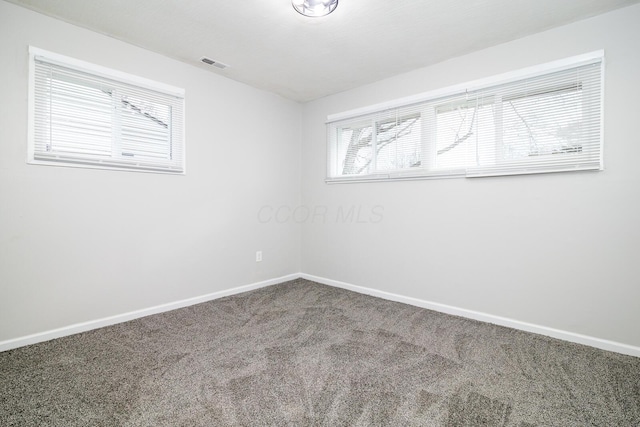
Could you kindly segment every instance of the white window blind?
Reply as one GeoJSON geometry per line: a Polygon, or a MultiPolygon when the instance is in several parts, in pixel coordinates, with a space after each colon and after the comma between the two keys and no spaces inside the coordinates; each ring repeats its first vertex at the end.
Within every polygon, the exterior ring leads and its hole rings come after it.
{"type": "Polygon", "coordinates": [[[61,56],[31,47],[31,113],[29,157],[30,163],[50,164],[176,173],[184,173],[184,94],[183,90],[61,56]]]}
{"type": "Polygon", "coordinates": [[[486,80],[328,117],[328,182],[465,176],[470,177],[602,169],[602,142],[603,52],[597,52],[495,77],[486,80]]]}

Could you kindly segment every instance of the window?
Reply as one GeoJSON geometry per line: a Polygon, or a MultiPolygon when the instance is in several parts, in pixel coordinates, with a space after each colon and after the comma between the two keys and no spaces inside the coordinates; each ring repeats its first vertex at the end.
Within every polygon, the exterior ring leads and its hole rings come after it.
{"type": "Polygon", "coordinates": [[[340,114],[328,116],[328,182],[445,177],[470,177],[602,169],[602,82],[604,59],[601,51],[495,77],[486,80],[340,114]]]}
{"type": "Polygon", "coordinates": [[[340,128],[339,150],[344,161],[342,165],[342,174],[347,175],[353,174],[357,175],[367,172],[407,168],[420,165],[422,156],[421,149],[420,128],[421,118],[419,114],[411,114],[404,116],[398,116],[371,121],[356,122],[340,128]],[[376,140],[376,150],[372,149],[372,140],[376,140]]]}
{"type": "Polygon", "coordinates": [[[183,90],[30,47],[30,112],[29,163],[184,174],[184,94],[183,90]]]}

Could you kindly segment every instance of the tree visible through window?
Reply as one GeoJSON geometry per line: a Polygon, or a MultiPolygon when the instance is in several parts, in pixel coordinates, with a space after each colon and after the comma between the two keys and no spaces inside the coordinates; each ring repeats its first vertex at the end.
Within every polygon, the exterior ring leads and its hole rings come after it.
{"type": "Polygon", "coordinates": [[[601,57],[592,61],[570,68],[483,89],[418,103],[329,124],[329,178],[380,176],[399,176],[412,171],[413,175],[446,174],[499,174],[543,172],[566,170],[601,169],[601,57]]]}
{"type": "Polygon", "coordinates": [[[359,174],[368,171],[393,170],[420,166],[422,157],[420,131],[420,115],[416,114],[409,116],[356,125],[341,130],[341,145],[346,146],[346,152],[344,156],[343,175],[359,174]]]}

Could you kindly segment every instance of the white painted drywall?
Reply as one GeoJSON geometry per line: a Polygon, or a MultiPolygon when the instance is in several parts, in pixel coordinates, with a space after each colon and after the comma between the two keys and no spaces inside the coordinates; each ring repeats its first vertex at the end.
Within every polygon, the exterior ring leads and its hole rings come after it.
{"type": "Polygon", "coordinates": [[[187,65],[0,1],[0,286],[0,341],[204,295],[301,271],[313,275],[411,297],[636,346],[640,345],[640,195],[640,172],[633,166],[640,155],[640,132],[636,131],[640,109],[640,54],[638,50],[640,6],[631,7],[452,60],[307,104],[301,106],[187,65]],[[603,48],[606,52],[605,172],[516,177],[331,185],[325,185],[325,119],[327,115],[603,48]],[[187,176],[175,176],[26,165],[27,105],[27,48],[28,44],[187,89],[187,176]],[[264,262],[255,264],[255,250],[263,250],[264,262]]]}
{"type": "Polygon", "coordinates": [[[640,121],[640,6],[634,6],[504,44],[306,104],[303,109],[302,142],[302,185],[303,205],[319,214],[302,222],[302,272],[383,291],[636,346],[640,345],[640,168],[640,121]],[[605,171],[509,177],[326,185],[323,181],[326,169],[326,139],[324,121],[328,115],[600,49],[606,50],[605,149],[605,171]]]}
{"type": "Polygon", "coordinates": [[[0,0],[0,341],[198,296],[299,272],[300,248],[300,225],[293,223],[261,222],[257,215],[263,205],[298,205],[300,200],[300,105],[282,98],[98,34],[44,16],[0,0]],[[26,165],[28,48],[30,44],[44,49],[186,89],[187,176],[183,176],[26,165]],[[263,250],[263,262],[255,263],[255,250],[263,250]]]}

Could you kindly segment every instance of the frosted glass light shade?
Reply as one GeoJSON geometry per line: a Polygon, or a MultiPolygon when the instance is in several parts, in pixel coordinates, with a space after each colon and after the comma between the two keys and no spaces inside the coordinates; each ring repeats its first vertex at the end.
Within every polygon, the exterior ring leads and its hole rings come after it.
{"type": "Polygon", "coordinates": [[[292,4],[295,10],[301,14],[305,16],[312,17],[319,17],[327,15],[331,13],[336,8],[338,4],[338,0],[292,0],[292,4]]]}

